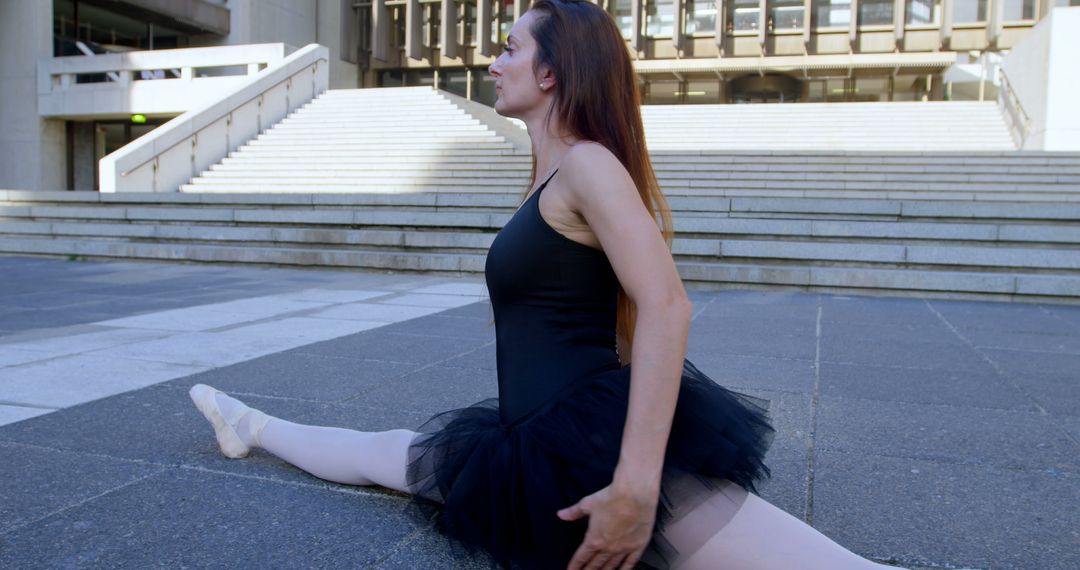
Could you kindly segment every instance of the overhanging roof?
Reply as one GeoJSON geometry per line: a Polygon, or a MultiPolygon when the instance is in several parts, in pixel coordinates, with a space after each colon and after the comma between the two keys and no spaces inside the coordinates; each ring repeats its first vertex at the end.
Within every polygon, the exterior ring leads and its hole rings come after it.
{"type": "Polygon", "coordinates": [[[118,13],[171,28],[178,31],[195,34],[210,33],[220,35],[228,35],[230,31],[230,10],[226,7],[201,0],[178,1],[174,0],[79,0],[118,13]]]}
{"type": "Polygon", "coordinates": [[[906,53],[873,53],[756,57],[730,57],[683,59],[639,60],[634,62],[635,71],[644,74],[654,73],[729,72],[797,71],[821,69],[834,69],[841,70],[875,68],[897,69],[902,68],[947,68],[957,62],[956,52],[910,52],[906,53]]]}

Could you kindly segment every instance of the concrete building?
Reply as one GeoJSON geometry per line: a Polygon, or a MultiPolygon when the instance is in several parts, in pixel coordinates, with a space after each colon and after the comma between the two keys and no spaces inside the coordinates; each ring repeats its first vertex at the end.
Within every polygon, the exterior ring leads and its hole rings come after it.
{"type": "MultiPolygon", "coordinates": [[[[993,98],[986,85],[963,73],[944,74],[952,66],[985,62],[984,54],[1007,51],[1055,6],[1080,5],[1076,0],[596,0],[614,16],[637,63],[646,104],[876,101],[914,101],[993,98]]],[[[362,86],[432,85],[490,105],[494,100],[493,83],[486,71],[514,20],[529,7],[525,0],[478,1],[362,0],[356,4],[359,37],[349,39],[358,45],[357,60],[362,69],[362,86]]]]}
{"type": "MultiPolygon", "coordinates": [[[[206,106],[309,43],[325,46],[329,55],[311,68],[328,76],[328,88],[432,86],[487,106],[494,102],[493,82],[487,71],[513,21],[530,6],[526,0],[39,0],[0,2],[0,149],[0,189],[95,190],[101,186],[99,160],[181,113],[206,106]]],[[[1002,58],[1057,6],[1080,4],[1078,0],[597,0],[614,16],[636,61],[646,105],[802,102],[1000,101],[1002,58]]],[[[1011,75],[1032,78],[1007,93],[1003,105],[1013,124],[1035,133],[1052,121],[1076,129],[1076,109],[1064,119],[1062,113],[1076,89],[1071,75],[1050,95],[1045,91],[1050,79],[1027,73],[1049,57],[1048,45],[1029,49],[1023,62],[1013,62],[1011,75]],[[1017,98],[1020,91],[1033,100],[1034,114],[1024,111],[1017,98]]],[[[1038,149],[1066,149],[1059,142],[1075,131],[1030,138],[1038,149]]],[[[254,130],[256,134],[270,125],[259,100],[254,130]]],[[[283,93],[280,98],[286,112],[295,108],[297,94],[283,93]]],[[[205,163],[192,151],[192,166],[205,163]]],[[[228,151],[243,141],[227,140],[228,151]]],[[[311,88],[311,98],[326,88],[311,88]]],[[[1058,31],[1059,41],[1073,41],[1058,31]]]]}
{"type": "Polygon", "coordinates": [[[350,0],[5,0],[0,3],[0,125],[0,188],[93,190],[98,188],[96,161],[188,109],[200,100],[221,91],[222,82],[205,82],[207,87],[190,89],[168,84],[168,80],[241,76],[262,70],[267,62],[250,69],[250,50],[179,52],[188,49],[273,43],[285,45],[278,59],[306,44],[317,43],[329,48],[331,87],[356,87],[359,67],[340,50],[353,31],[347,28],[355,19],[350,0]],[[72,64],[71,60],[93,58],[109,68],[123,54],[130,63],[153,51],[162,51],[160,69],[135,69],[73,74],[71,82],[83,87],[93,83],[103,88],[91,96],[78,95],[82,100],[71,109],[75,96],[59,103],[39,101],[50,80],[40,75],[72,64]],[[163,96],[180,104],[171,108],[156,108],[163,96]],[[162,80],[160,89],[147,89],[152,80],[162,80]],[[182,69],[190,70],[191,77],[181,78],[182,69]],[[183,68],[176,61],[189,63],[183,68]]]}

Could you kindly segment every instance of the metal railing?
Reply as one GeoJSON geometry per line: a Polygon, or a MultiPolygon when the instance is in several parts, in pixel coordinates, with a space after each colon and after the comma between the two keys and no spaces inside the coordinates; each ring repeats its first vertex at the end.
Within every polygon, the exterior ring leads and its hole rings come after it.
{"type": "Polygon", "coordinates": [[[1023,149],[1031,129],[1031,120],[1008,79],[1003,67],[996,66],[1000,84],[998,91],[998,106],[1005,110],[1005,117],[1008,123],[1010,133],[1018,149],[1023,149]]]}

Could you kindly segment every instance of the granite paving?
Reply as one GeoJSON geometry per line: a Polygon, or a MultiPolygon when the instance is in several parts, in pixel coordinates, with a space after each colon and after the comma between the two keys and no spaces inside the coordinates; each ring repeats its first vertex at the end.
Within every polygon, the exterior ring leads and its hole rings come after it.
{"type": "MultiPolygon", "coordinates": [[[[487,555],[466,552],[408,507],[407,496],[384,488],[341,485],[319,479],[260,449],[244,460],[225,459],[186,392],[193,383],[210,383],[273,415],[296,422],[371,431],[417,427],[433,414],[498,396],[492,313],[481,278],[398,273],[304,270],[167,263],[90,262],[0,255],[0,534],[0,568],[288,567],[305,568],[494,568],[487,555]]],[[[777,434],[767,458],[773,476],[758,487],[761,496],[862,556],[889,565],[914,569],[1072,570],[1080,567],[1080,310],[1074,306],[689,288],[695,306],[687,357],[720,385],[767,400],[777,434]]]]}

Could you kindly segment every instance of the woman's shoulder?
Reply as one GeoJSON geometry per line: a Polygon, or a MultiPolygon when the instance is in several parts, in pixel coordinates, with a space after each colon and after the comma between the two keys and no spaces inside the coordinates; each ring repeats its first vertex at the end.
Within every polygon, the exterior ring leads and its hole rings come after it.
{"type": "Polygon", "coordinates": [[[624,165],[606,146],[594,141],[581,141],[574,146],[563,161],[560,171],[564,176],[564,180],[574,193],[587,192],[591,197],[613,192],[619,193],[621,186],[634,191],[630,195],[637,196],[632,178],[624,165]]]}
{"type": "Polygon", "coordinates": [[[587,186],[593,185],[598,181],[605,181],[630,180],[629,172],[619,159],[612,151],[602,144],[594,141],[583,141],[576,143],[564,159],[562,169],[566,169],[566,175],[582,185],[587,186]]]}

